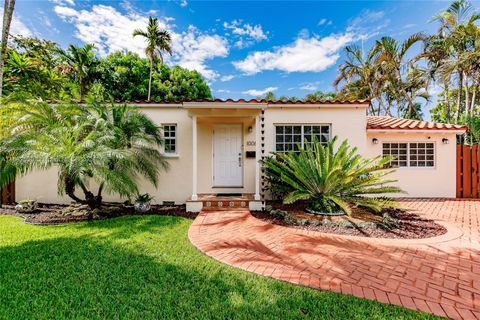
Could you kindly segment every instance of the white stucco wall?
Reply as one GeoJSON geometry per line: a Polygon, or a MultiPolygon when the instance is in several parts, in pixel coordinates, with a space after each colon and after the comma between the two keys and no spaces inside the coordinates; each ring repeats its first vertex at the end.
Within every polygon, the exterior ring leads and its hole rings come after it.
{"type": "Polygon", "coordinates": [[[456,137],[455,133],[435,133],[431,132],[421,133],[404,133],[388,132],[384,133],[374,132],[367,133],[367,156],[371,158],[382,154],[382,142],[433,142],[435,145],[435,167],[431,168],[411,168],[407,167],[397,168],[391,177],[398,180],[395,184],[407,193],[396,195],[404,197],[450,197],[454,198],[456,195],[456,137]],[[380,142],[376,144],[371,143],[373,138],[377,138],[380,142]],[[449,141],[449,144],[444,144],[441,140],[446,137],[449,141]]]}
{"type": "MultiPolygon", "coordinates": [[[[154,198],[154,202],[173,201],[183,204],[192,194],[192,123],[191,114],[196,114],[198,118],[198,176],[197,193],[236,192],[255,193],[255,159],[247,159],[244,151],[255,151],[255,145],[247,145],[246,141],[255,141],[255,115],[261,113],[259,109],[244,110],[239,107],[231,110],[205,109],[188,110],[181,107],[157,106],[149,106],[141,109],[158,124],[177,124],[177,155],[169,158],[170,170],[160,173],[158,189],[145,182],[141,182],[141,193],[149,192],[154,198]],[[243,127],[243,144],[244,184],[243,188],[220,189],[212,188],[213,172],[212,156],[213,144],[213,127],[215,123],[241,123],[243,127]],[[251,125],[253,133],[247,132],[251,125]]],[[[266,108],[264,115],[265,133],[265,148],[266,154],[275,150],[275,124],[331,124],[332,136],[338,136],[340,141],[347,139],[352,146],[356,146],[361,154],[368,157],[373,157],[381,154],[382,142],[404,141],[412,142],[434,141],[436,148],[436,168],[400,168],[392,177],[399,179],[397,185],[408,193],[400,196],[423,197],[455,197],[455,134],[421,133],[367,133],[365,106],[348,105],[344,106],[323,106],[317,107],[296,105],[284,106],[273,105],[266,108]],[[440,141],[446,137],[451,141],[447,146],[440,141]],[[376,146],[371,141],[374,137],[380,140],[376,146]]],[[[57,196],[57,174],[55,168],[47,171],[33,173],[17,179],[16,188],[16,201],[28,198],[47,203],[70,203],[70,198],[57,196]]],[[[107,201],[124,201],[116,196],[104,195],[107,201]]]]}

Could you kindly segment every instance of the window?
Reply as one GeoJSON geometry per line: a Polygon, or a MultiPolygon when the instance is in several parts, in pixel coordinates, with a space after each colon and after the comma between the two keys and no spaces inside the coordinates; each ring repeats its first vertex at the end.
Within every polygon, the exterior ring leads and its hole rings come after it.
{"type": "Polygon", "coordinates": [[[326,144],[330,137],[330,125],[276,125],[275,133],[276,149],[277,152],[299,151],[299,148],[304,148],[306,144],[313,143],[315,138],[323,144],[326,144]]]}
{"type": "Polygon", "coordinates": [[[177,135],[176,131],[177,127],[176,124],[165,124],[161,127],[163,127],[164,145],[164,153],[167,154],[176,154],[177,152],[177,147],[176,143],[177,135]]]}
{"type": "Polygon", "coordinates": [[[391,156],[395,158],[395,159],[391,161],[390,165],[398,167],[434,167],[435,163],[435,152],[434,143],[405,143],[402,142],[398,143],[383,143],[383,156],[391,156]]]}

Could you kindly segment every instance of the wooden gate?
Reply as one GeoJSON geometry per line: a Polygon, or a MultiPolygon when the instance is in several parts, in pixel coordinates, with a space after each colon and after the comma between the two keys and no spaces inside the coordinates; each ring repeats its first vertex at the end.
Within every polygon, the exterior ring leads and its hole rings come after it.
{"type": "Polygon", "coordinates": [[[7,204],[13,204],[15,201],[15,183],[14,181],[1,188],[0,189],[0,205],[7,204]]]}
{"type": "Polygon", "coordinates": [[[480,198],[480,145],[475,145],[471,146],[467,145],[457,145],[457,161],[456,165],[457,169],[456,190],[456,194],[457,198],[480,198]]]}

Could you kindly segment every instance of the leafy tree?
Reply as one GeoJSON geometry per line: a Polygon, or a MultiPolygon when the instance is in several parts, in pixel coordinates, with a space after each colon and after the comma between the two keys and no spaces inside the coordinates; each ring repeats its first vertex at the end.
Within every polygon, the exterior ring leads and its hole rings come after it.
{"type": "Polygon", "coordinates": [[[333,92],[328,92],[316,91],[313,93],[307,94],[304,99],[306,101],[317,101],[332,100],[336,100],[337,98],[337,94],[333,92]]]}
{"type": "Polygon", "coordinates": [[[75,45],[70,45],[66,51],[59,49],[59,53],[68,67],[64,69],[67,74],[71,75],[78,85],[79,95],[79,101],[83,101],[89,87],[93,82],[95,78],[96,66],[98,62],[93,51],[95,45],[87,44],[83,47],[79,47],[75,45]]]}
{"type": "Polygon", "coordinates": [[[150,100],[151,95],[151,91],[153,68],[154,63],[159,59],[160,63],[163,63],[163,58],[162,51],[166,51],[171,55],[172,53],[171,44],[171,37],[168,31],[160,29],[159,24],[157,18],[149,17],[149,20],[147,28],[145,31],[137,29],[133,31],[133,36],[140,36],[144,37],[147,43],[145,50],[147,56],[150,60],[150,71],[148,91],[148,96],[147,100],[150,100]]]}
{"type": "Polygon", "coordinates": [[[336,149],[335,145],[337,138],[335,137],[325,146],[317,141],[298,152],[291,151],[287,153],[276,153],[263,161],[263,165],[270,176],[275,176],[270,180],[285,185],[279,189],[289,188],[288,193],[283,200],[286,204],[293,203],[299,200],[306,200],[310,209],[322,212],[331,213],[343,210],[348,216],[352,214],[351,206],[365,207],[379,213],[383,207],[394,205],[393,200],[386,198],[379,198],[374,195],[390,193],[398,193],[402,191],[397,187],[384,185],[396,180],[384,179],[391,171],[384,169],[391,159],[377,157],[371,160],[363,158],[357,154],[357,148],[350,148],[346,140],[336,149]]]}
{"type": "MultiPolygon", "coordinates": [[[[115,52],[100,60],[97,70],[100,77],[99,81],[105,88],[105,92],[113,98],[128,101],[144,99],[145,94],[147,93],[149,60],[139,57],[137,54],[129,52],[115,52]]],[[[212,94],[208,85],[201,75],[196,71],[185,69],[178,66],[170,67],[164,64],[160,64],[154,69],[152,79],[151,100],[165,100],[170,101],[188,99],[205,99],[212,98],[212,94]]]]}
{"type": "Polygon", "coordinates": [[[43,170],[55,167],[59,169],[58,182],[58,191],[61,195],[65,194],[75,201],[89,205],[92,209],[101,206],[103,192],[116,193],[123,197],[129,197],[138,194],[138,177],[144,177],[157,187],[159,170],[168,166],[159,150],[162,140],[160,130],[149,118],[133,107],[124,105],[122,106],[94,104],[83,105],[69,104],[52,105],[41,101],[31,101],[27,103],[14,103],[9,114],[12,120],[9,129],[10,135],[0,142],[0,154],[5,156],[5,161],[1,163],[0,172],[10,173],[0,177],[0,185],[4,185],[12,174],[22,175],[34,170],[43,170]],[[95,194],[90,187],[92,181],[99,186],[95,194]],[[76,189],[83,191],[83,197],[76,195],[76,189]]]}

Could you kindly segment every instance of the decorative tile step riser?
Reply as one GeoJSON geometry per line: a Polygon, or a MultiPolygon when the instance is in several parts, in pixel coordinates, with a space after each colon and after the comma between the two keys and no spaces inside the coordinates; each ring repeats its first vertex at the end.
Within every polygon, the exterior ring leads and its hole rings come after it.
{"type": "Polygon", "coordinates": [[[223,209],[248,208],[249,206],[249,202],[247,201],[204,201],[202,202],[203,208],[203,210],[214,209],[225,208],[223,209]]]}

